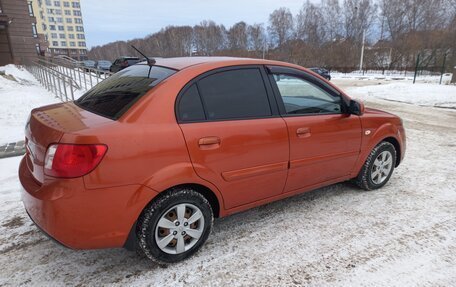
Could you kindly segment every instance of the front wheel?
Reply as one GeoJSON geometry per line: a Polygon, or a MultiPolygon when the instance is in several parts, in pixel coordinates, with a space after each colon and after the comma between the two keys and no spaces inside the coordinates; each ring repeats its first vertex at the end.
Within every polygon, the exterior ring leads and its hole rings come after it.
{"type": "Polygon", "coordinates": [[[394,170],[396,162],[396,151],[395,146],[388,142],[382,142],[373,149],[369,155],[358,176],[355,181],[357,185],[365,190],[372,190],[380,188],[384,186],[389,180],[394,170]]]}
{"type": "Polygon", "coordinates": [[[211,231],[213,220],[213,213],[210,205],[206,198],[194,190],[189,188],[181,188],[179,189],[171,189],[157,200],[151,203],[143,212],[139,219],[136,231],[139,243],[141,249],[148,258],[159,263],[171,263],[183,260],[195,253],[204,243],[207,239],[211,231]]]}

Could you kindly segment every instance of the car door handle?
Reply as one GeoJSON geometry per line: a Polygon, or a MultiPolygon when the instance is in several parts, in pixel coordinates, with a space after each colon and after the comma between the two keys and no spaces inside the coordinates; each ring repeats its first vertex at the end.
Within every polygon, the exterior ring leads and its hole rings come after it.
{"type": "Polygon", "coordinates": [[[199,139],[198,144],[201,150],[202,149],[206,149],[204,150],[211,149],[215,149],[219,147],[220,147],[221,141],[222,140],[218,137],[212,136],[214,137],[206,137],[199,139]]]}
{"type": "Polygon", "coordinates": [[[311,133],[310,128],[298,128],[296,131],[296,133],[297,137],[302,138],[307,138],[311,136],[311,133]]]}

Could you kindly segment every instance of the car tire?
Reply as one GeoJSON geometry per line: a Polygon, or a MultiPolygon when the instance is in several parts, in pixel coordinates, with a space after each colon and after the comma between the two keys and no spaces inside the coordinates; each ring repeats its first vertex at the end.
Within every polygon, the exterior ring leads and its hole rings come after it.
{"type": "Polygon", "coordinates": [[[141,251],[150,259],[161,264],[174,263],[185,259],[197,252],[207,239],[211,231],[214,217],[211,206],[207,199],[201,194],[190,188],[175,188],[166,192],[146,207],[138,220],[136,231],[137,238],[141,251]]]}
{"type": "Polygon", "coordinates": [[[393,144],[384,141],[379,144],[372,150],[364,164],[360,172],[354,182],[361,188],[368,191],[377,189],[383,187],[389,180],[394,170],[396,163],[396,150],[393,144]]]}

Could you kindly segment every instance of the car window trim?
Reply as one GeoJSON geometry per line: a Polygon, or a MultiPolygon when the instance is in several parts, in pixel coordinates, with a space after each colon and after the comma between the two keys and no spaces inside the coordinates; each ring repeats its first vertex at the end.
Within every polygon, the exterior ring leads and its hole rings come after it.
{"type": "Polygon", "coordinates": [[[304,71],[293,68],[281,66],[275,66],[267,65],[265,67],[268,73],[268,79],[272,87],[279,109],[281,117],[298,117],[302,116],[331,115],[342,115],[347,113],[347,107],[348,103],[341,93],[329,85],[316,77],[304,71]],[[331,95],[335,97],[339,97],[341,100],[341,112],[315,113],[291,114],[287,114],[284,103],[276,82],[273,76],[275,74],[280,74],[292,76],[309,82],[315,85],[319,88],[331,95]]]}
{"type": "Polygon", "coordinates": [[[217,68],[205,72],[197,76],[188,82],[181,90],[176,98],[175,105],[175,116],[178,124],[201,123],[206,122],[237,121],[242,120],[250,120],[263,119],[276,118],[280,117],[279,107],[277,105],[277,101],[276,101],[272,86],[270,84],[267,73],[263,65],[256,65],[248,64],[246,65],[240,65],[217,68]],[[209,76],[222,72],[234,70],[238,70],[240,69],[258,69],[260,73],[266,92],[271,112],[271,116],[260,116],[235,118],[223,119],[208,119],[206,106],[200,92],[200,88],[198,86],[198,82],[203,79],[209,76]],[[202,103],[205,116],[206,120],[200,120],[188,121],[180,119],[179,114],[179,105],[182,97],[186,92],[193,84],[196,84],[198,94],[202,103]]]}

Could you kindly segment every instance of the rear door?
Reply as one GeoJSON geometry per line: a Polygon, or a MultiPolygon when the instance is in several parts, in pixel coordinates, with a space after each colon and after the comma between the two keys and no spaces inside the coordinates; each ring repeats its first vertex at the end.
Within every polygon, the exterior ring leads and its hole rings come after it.
{"type": "Polygon", "coordinates": [[[294,69],[278,67],[270,67],[270,77],[279,105],[279,109],[286,123],[290,139],[290,168],[285,193],[299,189],[309,187],[345,177],[351,172],[360,152],[361,138],[361,123],[358,116],[346,113],[344,100],[338,92],[322,81],[309,74],[294,69]]]}
{"type": "Polygon", "coordinates": [[[289,147],[287,129],[284,121],[278,114],[277,106],[263,66],[245,66],[218,70],[201,76],[187,85],[179,97],[177,103],[177,116],[186,141],[189,153],[196,172],[202,178],[217,186],[222,192],[226,209],[254,202],[266,198],[281,194],[286,183],[289,154],[289,147]]]}

